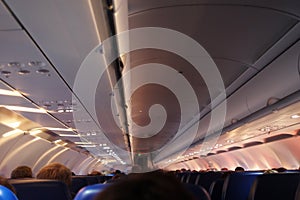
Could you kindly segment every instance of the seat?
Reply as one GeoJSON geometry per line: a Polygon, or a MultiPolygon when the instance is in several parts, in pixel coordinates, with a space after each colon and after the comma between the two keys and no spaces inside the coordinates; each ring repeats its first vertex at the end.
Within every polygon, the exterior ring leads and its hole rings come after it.
{"type": "Polygon", "coordinates": [[[10,190],[4,186],[0,185],[0,200],[18,200],[18,199],[14,193],[10,190]]]}
{"type": "Polygon", "coordinates": [[[15,188],[17,192],[17,196],[19,200],[54,200],[52,199],[59,200],[69,200],[71,199],[71,195],[69,189],[66,185],[66,184],[60,181],[55,180],[41,179],[12,179],[8,181],[15,187],[15,188]]]}
{"type": "Polygon", "coordinates": [[[104,182],[109,180],[113,177],[111,176],[96,176],[98,180],[98,183],[104,183],[104,182]]]}
{"type": "Polygon", "coordinates": [[[183,183],[187,183],[189,178],[190,174],[189,172],[186,172],[182,173],[180,181],[183,183]]]}
{"type": "Polygon", "coordinates": [[[108,184],[104,184],[98,183],[100,184],[89,185],[81,189],[77,194],[74,199],[75,200],[89,200],[94,199],[94,198],[97,194],[103,190],[108,186],[110,185],[108,184]]]}
{"type": "Polygon", "coordinates": [[[198,179],[197,185],[199,185],[203,187],[208,191],[209,191],[210,186],[212,183],[214,181],[221,178],[223,175],[223,173],[222,172],[218,172],[210,171],[211,172],[206,172],[201,174],[199,180],[198,179]]]}
{"type": "Polygon", "coordinates": [[[81,176],[72,176],[71,191],[71,193],[75,195],[80,189],[88,185],[89,185],[87,179],[85,177],[81,176]]]}
{"type": "Polygon", "coordinates": [[[88,185],[98,184],[99,182],[98,183],[98,178],[95,176],[84,176],[88,183],[88,185]]]}
{"type": "Polygon", "coordinates": [[[300,181],[300,173],[278,173],[274,174],[265,174],[257,178],[257,179],[254,183],[249,196],[249,200],[264,200],[268,199],[273,200],[279,199],[290,200],[295,200],[297,197],[297,188],[299,187],[300,181]]]}
{"type": "Polygon", "coordinates": [[[188,183],[193,184],[197,184],[200,176],[200,173],[191,173],[188,180],[188,183]]]}
{"type": "Polygon", "coordinates": [[[195,200],[211,200],[211,198],[208,192],[201,186],[196,185],[187,183],[184,183],[184,187],[193,195],[195,200]]]}
{"type": "Polygon", "coordinates": [[[227,178],[225,179],[222,191],[222,200],[247,200],[253,183],[258,176],[262,175],[262,173],[260,172],[236,172],[227,176],[227,178]]]}
{"type": "Polygon", "coordinates": [[[224,183],[224,179],[219,179],[215,181],[211,184],[209,191],[210,197],[211,195],[211,200],[221,200],[222,198],[222,190],[224,183]]]}

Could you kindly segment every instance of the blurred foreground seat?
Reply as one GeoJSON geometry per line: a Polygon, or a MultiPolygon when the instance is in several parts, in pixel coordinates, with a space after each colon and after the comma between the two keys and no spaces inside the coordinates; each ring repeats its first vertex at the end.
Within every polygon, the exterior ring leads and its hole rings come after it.
{"type": "Polygon", "coordinates": [[[77,194],[74,199],[75,200],[90,200],[94,199],[94,197],[108,186],[111,184],[103,184],[99,183],[99,184],[90,185],[82,188],[77,194]]]}
{"type": "Polygon", "coordinates": [[[14,193],[12,191],[5,187],[1,185],[0,186],[0,200],[18,200],[18,199],[14,193]]]}

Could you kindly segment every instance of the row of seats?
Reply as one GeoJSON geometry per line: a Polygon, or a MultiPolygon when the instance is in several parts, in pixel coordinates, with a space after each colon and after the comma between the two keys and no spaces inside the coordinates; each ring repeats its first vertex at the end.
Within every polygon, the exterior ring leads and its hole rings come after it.
{"type": "Polygon", "coordinates": [[[103,183],[108,180],[111,179],[111,176],[72,176],[72,182],[71,189],[71,193],[76,194],[77,194],[80,189],[88,185],[98,184],[99,183],[103,183]]]}
{"type": "MultiPolygon", "coordinates": [[[[214,180],[208,190],[201,186],[187,183],[184,183],[184,186],[195,195],[197,200],[264,200],[268,199],[300,200],[300,173],[287,173],[267,174],[248,172],[238,173],[234,173],[230,174],[224,179],[221,178],[214,180]]],[[[19,200],[38,200],[36,199],[50,200],[54,199],[59,200],[71,200],[69,188],[62,182],[53,180],[31,179],[13,179],[9,181],[16,189],[19,200]]],[[[93,179],[82,176],[77,179],[90,180],[90,185],[84,187],[79,191],[74,200],[86,200],[91,199],[99,192],[109,185],[108,184],[96,183],[91,180],[93,179]]]]}
{"type": "Polygon", "coordinates": [[[10,179],[9,181],[15,188],[17,192],[17,196],[19,200],[41,200],[39,199],[48,200],[71,200],[77,194],[80,189],[89,185],[96,185],[101,184],[111,178],[110,176],[72,176],[72,184],[70,188],[64,183],[56,180],[38,179],[31,178],[27,179],[10,179]]]}
{"type": "Polygon", "coordinates": [[[204,188],[209,192],[211,200],[265,200],[269,199],[300,200],[300,173],[284,173],[264,174],[261,172],[242,172],[229,174],[226,178],[222,178],[222,172],[211,172],[209,173],[193,173],[189,174],[188,179],[186,175],[179,175],[180,180],[183,181],[195,180],[195,185],[198,185],[204,188]],[[211,183],[209,187],[208,186],[209,183],[211,183]]]}
{"type": "Polygon", "coordinates": [[[66,184],[60,181],[53,180],[39,179],[11,179],[10,182],[15,188],[17,192],[17,196],[19,200],[54,200],[52,199],[59,200],[71,200],[72,198],[69,189],[66,185],[66,184]]]}

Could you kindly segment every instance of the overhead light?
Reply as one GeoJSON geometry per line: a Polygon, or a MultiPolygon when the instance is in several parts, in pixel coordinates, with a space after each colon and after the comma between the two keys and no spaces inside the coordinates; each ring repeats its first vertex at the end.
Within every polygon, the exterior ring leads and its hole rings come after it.
{"type": "Polygon", "coordinates": [[[31,61],[27,63],[29,64],[27,65],[34,67],[41,67],[46,66],[46,63],[45,63],[41,61],[31,61]]]}
{"type": "Polygon", "coordinates": [[[73,132],[74,130],[71,128],[63,128],[49,127],[44,127],[42,128],[47,129],[53,131],[69,131],[73,132]]]}
{"type": "Polygon", "coordinates": [[[10,127],[13,128],[18,128],[20,126],[21,122],[19,121],[15,121],[17,122],[13,122],[5,123],[5,125],[10,127]]]}
{"type": "Polygon", "coordinates": [[[22,96],[20,92],[16,91],[1,89],[0,90],[0,95],[13,96],[20,96],[21,97],[22,96]]]}
{"type": "Polygon", "coordinates": [[[56,140],[53,142],[56,144],[60,142],[62,142],[62,140],[60,139],[56,140]]]}
{"type": "Polygon", "coordinates": [[[57,109],[57,112],[60,113],[69,113],[74,112],[74,109],[70,108],[60,108],[62,109],[57,109]]]}
{"type": "Polygon", "coordinates": [[[295,119],[300,118],[300,114],[295,114],[290,117],[293,119],[295,119]]]}
{"type": "Polygon", "coordinates": [[[39,69],[35,72],[42,74],[48,74],[50,71],[46,69],[39,69]]]}
{"type": "Polygon", "coordinates": [[[10,131],[3,134],[2,137],[7,137],[17,134],[25,133],[23,131],[19,129],[15,129],[15,130],[10,131]]]}
{"type": "Polygon", "coordinates": [[[59,134],[59,136],[64,137],[80,137],[80,135],[64,134],[59,134]]]}
{"type": "Polygon", "coordinates": [[[30,71],[25,69],[22,69],[18,71],[18,74],[21,75],[26,75],[30,73],[30,71]]]}
{"type": "Polygon", "coordinates": [[[38,134],[42,132],[42,130],[37,129],[35,130],[30,130],[29,133],[30,135],[34,135],[38,134]]]}
{"type": "Polygon", "coordinates": [[[96,147],[96,145],[79,145],[77,146],[84,147],[90,147],[91,148],[96,147]]]}
{"type": "Polygon", "coordinates": [[[74,142],[75,144],[86,145],[84,144],[89,144],[90,145],[94,143],[88,142],[74,142]]]}
{"type": "Polygon", "coordinates": [[[21,65],[21,63],[19,62],[9,62],[7,65],[10,67],[20,67],[21,65]]]}
{"type": "Polygon", "coordinates": [[[28,107],[16,106],[4,105],[0,105],[1,106],[6,108],[10,110],[17,111],[29,112],[36,113],[47,113],[47,111],[45,109],[41,108],[34,108],[28,107]]]}

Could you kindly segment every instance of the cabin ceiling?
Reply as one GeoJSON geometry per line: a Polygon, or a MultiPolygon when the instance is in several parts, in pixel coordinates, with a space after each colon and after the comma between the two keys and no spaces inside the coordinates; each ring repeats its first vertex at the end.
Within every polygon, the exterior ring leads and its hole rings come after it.
{"type": "MultiPolygon", "coordinates": [[[[0,105],[19,106],[37,108],[44,108],[47,112],[39,113],[16,111],[26,118],[38,124],[36,128],[46,127],[65,128],[72,128],[72,132],[53,131],[61,139],[71,143],[84,142],[92,147],[76,146],[81,152],[87,150],[92,155],[115,166],[126,163],[130,165],[135,158],[135,154],[147,154],[162,147],[173,139],[177,131],[185,125],[192,127],[189,123],[194,116],[200,114],[199,128],[192,139],[193,144],[186,154],[196,152],[201,146],[210,122],[211,100],[205,80],[186,59],[165,50],[152,48],[138,49],[122,55],[123,66],[111,65],[95,87],[95,96],[84,96],[84,92],[79,92],[73,88],[80,68],[92,52],[96,52],[98,45],[112,34],[111,25],[105,12],[111,13],[114,18],[115,32],[146,27],[157,27],[171,29],[187,35],[199,43],[209,54],[220,72],[226,92],[228,105],[224,124],[227,128],[232,122],[240,120],[265,107],[268,99],[272,97],[282,99],[299,90],[299,69],[300,4],[297,0],[279,1],[270,3],[259,1],[248,1],[230,0],[225,2],[218,0],[181,0],[177,1],[145,0],[115,0],[112,9],[101,0],[62,1],[30,0],[26,1],[2,0],[0,6],[0,43],[2,47],[0,51],[0,89],[19,91],[23,96],[13,96],[1,95],[0,105]],[[128,94],[125,88],[136,82],[133,81],[159,76],[154,73],[142,73],[130,80],[124,79],[121,85],[115,85],[119,78],[116,74],[124,76],[126,72],[136,69],[145,64],[149,67],[154,63],[159,63],[170,67],[176,71],[178,76],[188,80],[195,93],[199,108],[199,113],[195,113],[187,97],[185,111],[180,111],[180,103],[169,89],[156,84],[147,84],[128,94]],[[248,93],[247,87],[257,89],[255,85],[249,86],[256,79],[266,80],[269,71],[280,78],[281,70],[286,67],[289,72],[285,77],[294,76],[290,78],[290,84],[268,90],[263,94],[248,93]],[[160,131],[154,126],[148,126],[145,132],[153,136],[146,138],[136,138],[135,129],[131,127],[133,122],[143,127],[149,125],[154,119],[149,117],[149,110],[155,103],[163,106],[167,115],[166,119],[154,112],[154,117],[159,121],[167,120],[160,131]],[[285,66],[280,61],[281,58],[290,62],[293,67],[285,66]],[[60,137],[61,133],[81,136],[79,137],[60,137]],[[182,115],[186,116],[181,127],[180,122],[182,115]],[[291,52],[292,57],[284,56],[287,51],[291,52]],[[246,103],[240,107],[235,102],[246,103]],[[75,116],[76,111],[81,114],[75,116]]],[[[183,141],[181,145],[171,145],[167,153],[163,152],[158,158],[159,162],[166,162],[165,158],[184,149],[186,145],[183,141]]],[[[82,89],[88,92],[92,87],[92,77],[85,76],[82,82],[82,89]]],[[[164,76],[165,81],[173,83],[174,87],[183,88],[174,76],[164,76]]],[[[237,129],[233,136],[235,140],[241,140],[241,144],[249,142],[242,139],[246,134],[239,134],[237,129]]],[[[231,140],[231,135],[224,134],[220,139],[226,141],[231,140]]],[[[297,103],[292,109],[300,113],[300,107],[297,103]]],[[[130,38],[129,45],[134,45],[134,38],[130,38]]],[[[184,139],[184,134],[174,140],[184,139]]],[[[118,48],[122,49],[122,43],[118,43],[118,48]]],[[[264,121],[258,127],[264,127],[264,121]]],[[[295,98],[291,103],[300,100],[295,98]]],[[[105,53],[109,54],[109,50],[105,49],[105,53]]],[[[93,73],[97,77],[97,70],[93,73]]],[[[155,151],[155,156],[160,154],[155,151]]]]}

